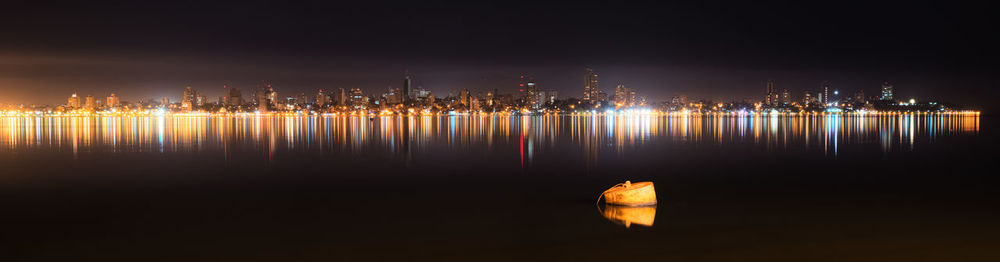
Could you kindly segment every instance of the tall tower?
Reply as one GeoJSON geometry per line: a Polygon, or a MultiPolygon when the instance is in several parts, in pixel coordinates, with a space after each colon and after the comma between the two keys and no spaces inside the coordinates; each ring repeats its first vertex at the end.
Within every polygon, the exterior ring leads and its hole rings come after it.
{"type": "Polygon", "coordinates": [[[462,105],[467,106],[469,105],[469,93],[468,89],[464,89],[460,91],[460,96],[459,94],[460,101],[459,101],[462,105]]]}
{"type": "Polygon", "coordinates": [[[893,85],[889,84],[886,80],[881,87],[881,95],[880,99],[883,100],[893,100],[893,96],[894,90],[893,85]]]}
{"type": "Polygon", "coordinates": [[[120,102],[119,98],[113,93],[112,93],[107,97],[107,101],[106,106],[109,107],[115,107],[119,106],[120,102]]]}
{"type": "Polygon", "coordinates": [[[85,97],[84,107],[90,109],[97,107],[96,106],[96,101],[94,97],[90,95],[89,95],[85,97]]]}
{"type": "Polygon", "coordinates": [[[411,91],[411,78],[407,69],[405,76],[402,88],[402,93],[403,97],[402,102],[405,103],[410,101],[411,91]]]}
{"type": "Polygon", "coordinates": [[[775,89],[774,88],[774,84],[773,80],[767,80],[765,85],[766,91],[765,104],[771,106],[772,106],[778,103],[776,98],[777,94],[775,89]]]}
{"type": "Polygon", "coordinates": [[[329,96],[325,94],[324,94],[322,89],[320,89],[317,94],[315,99],[317,107],[321,108],[326,106],[329,102],[329,96]]]}
{"type": "Polygon", "coordinates": [[[524,100],[526,105],[533,109],[538,109],[542,105],[539,100],[538,95],[539,95],[537,87],[532,76],[520,75],[521,81],[520,87],[524,94],[524,100]]]}
{"type": "Polygon", "coordinates": [[[587,68],[587,72],[584,78],[585,85],[584,88],[583,101],[592,101],[597,100],[600,92],[598,82],[598,76],[593,69],[587,68]]]}
{"type": "Polygon", "coordinates": [[[193,109],[194,106],[197,101],[196,100],[197,93],[191,86],[187,86],[183,94],[181,107],[184,109],[189,110],[193,109]]]}
{"type": "Polygon", "coordinates": [[[822,84],[821,96],[820,98],[821,102],[825,107],[830,101],[830,94],[829,89],[830,91],[831,86],[830,82],[826,81],[822,84]]]}
{"type": "Polygon", "coordinates": [[[629,106],[629,98],[631,94],[629,89],[623,84],[618,84],[615,90],[614,99],[616,108],[627,107],[629,106]]]}
{"type": "Polygon", "coordinates": [[[243,103],[243,99],[240,90],[234,87],[230,87],[226,85],[224,85],[224,89],[226,89],[226,105],[231,106],[241,106],[243,103]]]}

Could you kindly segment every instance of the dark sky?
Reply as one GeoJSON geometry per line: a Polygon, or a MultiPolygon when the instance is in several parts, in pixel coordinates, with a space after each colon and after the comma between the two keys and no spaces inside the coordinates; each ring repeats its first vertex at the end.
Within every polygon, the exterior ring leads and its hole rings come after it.
{"type": "Polygon", "coordinates": [[[540,87],[560,90],[560,96],[581,96],[585,67],[597,69],[603,90],[609,91],[618,83],[626,84],[655,102],[677,95],[728,101],[762,97],[764,80],[774,79],[778,88],[792,90],[795,97],[827,80],[846,94],[861,90],[873,96],[883,80],[893,82],[900,97],[952,101],[986,108],[996,98],[998,53],[996,6],[937,2],[816,1],[731,3],[708,0],[695,4],[611,1],[579,1],[555,3],[411,1],[407,4],[367,1],[361,3],[268,1],[177,1],[121,3],[82,2],[73,4],[27,1],[5,4],[0,19],[0,103],[62,103],[73,91],[103,97],[113,90],[129,102],[141,98],[180,97],[183,87],[189,84],[215,98],[225,83],[247,90],[262,80],[273,82],[281,95],[312,93],[318,88],[361,87],[367,92],[380,92],[390,86],[399,87],[405,69],[413,73],[416,83],[442,96],[463,88],[479,92],[494,88],[516,93],[516,77],[523,73],[534,75],[540,87]]]}

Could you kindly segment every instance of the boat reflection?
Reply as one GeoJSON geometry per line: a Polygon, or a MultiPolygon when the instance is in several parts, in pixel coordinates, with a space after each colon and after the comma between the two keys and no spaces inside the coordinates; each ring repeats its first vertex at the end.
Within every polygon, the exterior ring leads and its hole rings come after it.
{"type": "Polygon", "coordinates": [[[521,165],[530,165],[538,153],[562,145],[577,146],[588,164],[596,161],[600,152],[613,152],[619,156],[649,143],[751,144],[772,151],[808,149],[836,156],[844,144],[879,144],[883,151],[910,150],[922,142],[934,142],[939,136],[979,133],[979,115],[943,115],[927,113],[883,115],[817,115],[795,116],[760,115],[588,115],[517,116],[484,114],[461,116],[381,116],[369,121],[369,117],[309,115],[100,116],[0,116],[0,152],[29,152],[42,149],[75,154],[97,152],[144,152],[257,151],[270,158],[277,152],[292,151],[340,152],[353,153],[383,151],[390,154],[412,154],[440,147],[463,150],[476,149],[514,148],[520,155],[521,165]]]}
{"type": "Polygon", "coordinates": [[[627,228],[630,228],[634,224],[648,227],[652,227],[654,223],[656,212],[656,206],[624,206],[605,204],[602,214],[605,218],[617,224],[623,225],[627,228]]]}

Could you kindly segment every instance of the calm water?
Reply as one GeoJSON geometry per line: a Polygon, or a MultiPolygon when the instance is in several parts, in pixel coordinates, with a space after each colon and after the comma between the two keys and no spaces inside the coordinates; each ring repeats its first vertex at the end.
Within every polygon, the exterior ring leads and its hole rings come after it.
{"type": "Polygon", "coordinates": [[[988,117],[919,115],[782,117],[776,116],[616,116],[447,116],[358,118],[313,116],[237,117],[180,116],[168,117],[0,117],[0,208],[6,211],[0,221],[9,226],[2,235],[4,253],[18,260],[349,260],[624,260],[633,258],[667,260],[996,260],[995,248],[1000,247],[996,189],[996,121],[988,117]],[[655,181],[660,204],[652,209],[626,209],[593,205],[598,193],[620,181],[655,181]]]}

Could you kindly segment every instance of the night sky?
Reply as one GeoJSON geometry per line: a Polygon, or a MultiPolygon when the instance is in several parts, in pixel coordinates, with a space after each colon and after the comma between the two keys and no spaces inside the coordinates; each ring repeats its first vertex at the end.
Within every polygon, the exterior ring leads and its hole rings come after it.
{"type": "Polygon", "coordinates": [[[894,84],[899,98],[946,101],[988,109],[998,87],[997,71],[996,6],[910,1],[892,3],[829,1],[724,3],[672,4],[655,1],[626,3],[622,1],[595,2],[579,1],[556,3],[508,2],[470,3],[433,1],[340,3],[333,2],[245,1],[225,3],[209,1],[174,1],[126,3],[79,2],[74,4],[25,1],[5,4],[0,20],[0,103],[62,104],[72,92],[103,97],[113,91],[127,101],[164,97],[179,98],[185,85],[191,85],[215,99],[225,83],[243,89],[245,97],[262,79],[273,83],[280,95],[314,94],[316,89],[361,87],[368,93],[380,93],[388,87],[400,87],[405,69],[412,73],[415,85],[432,90],[439,98],[464,88],[480,93],[497,87],[503,93],[515,93],[518,74],[534,75],[541,89],[558,89],[561,98],[581,95],[585,68],[592,67],[600,74],[602,91],[610,92],[617,83],[627,84],[652,101],[661,101],[675,95],[726,101],[762,98],[765,80],[774,79],[777,88],[791,90],[797,101],[805,90],[816,90],[823,81],[830,81],[843,95],[860,90],[873,97],[884,80],[894,84]]]}

